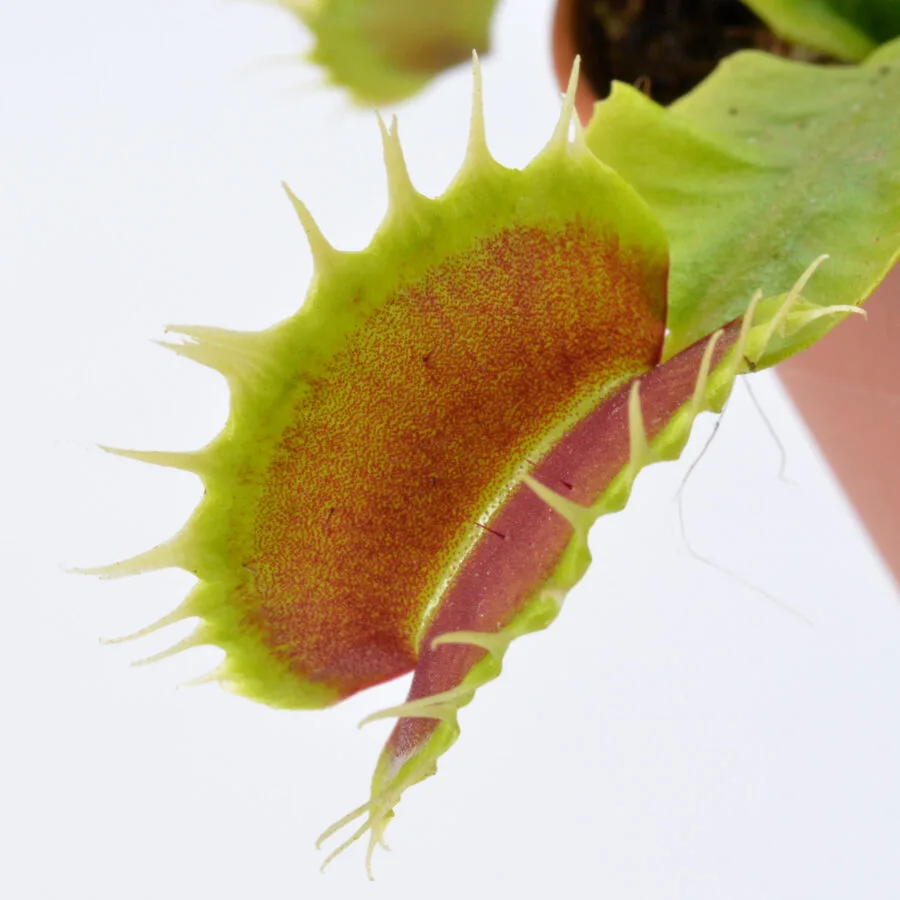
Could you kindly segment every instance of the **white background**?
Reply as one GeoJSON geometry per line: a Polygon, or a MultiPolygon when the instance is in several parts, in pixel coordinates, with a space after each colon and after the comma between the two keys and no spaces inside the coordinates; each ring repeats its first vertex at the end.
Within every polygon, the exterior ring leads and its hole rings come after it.
{"type": "MultiPolygon", "coordinates": [[[[900,897],[900,621],[896,592],[771,376],[752,382],[787,451],[790,485],[778,479],[779,451],[739,385],[715,441],[685,491],[685,515],[694,548],[768,591],[813,624],[692,557],[679,533],[673,496],[710,426],[705,421],[683,462],[644,473],[629,511],[597,524],[594,567],[551,630],[514,645],[504,673],[461,716],[463,736],[431,780],[408,793],[388,834],[395,852],[376,857],[376,885],[366,883],[358,847],[320,876],[313,839],[324,826],[363,800],[387,723],[356,731],[361,716],[403,697],[404,683],[384,686],[325,713],[274,712],[210,687],[178,691],[176,685],[211,668],[217,653],[199,649],[153,667],[130,669],[128,662],[167,646],[189,626],[130,645],[104,648],[97,639],[129,632],[173,607],[191,583],[180,571],[109,583],[66,574],[65,567],[111,561],[154,544],[178,529],[201,493],[194,477],[105,456],[93,444],[175,449],[201,446],[223,423],[227,393],[219,378],[152,345],[169,321],[261,328],[293,312],[310,276],[310,256],[278,181],[288,179],[339,247],[362,247],[379,221],[385,200],[375,119],[315,85],[316,74],[302,64],[271,61],[303,50],[305,39],[289,17],[264,5],[200,0],[4,2],[0,10],[0,409],[0,551],[3,573],[0,642],[0,896],[12,900],[391,896],[742,900],[877,900],[900,897]]],[[[496,52],[485,64],[489,141],[502,163],[523,166],[551,132],[559,105],[547,53],[551,0],[507,0],[497,25],[496,52]]],[[[425,193],[440,193],[461,160],[469,98],[469,74],[457,70],[402,110],[401,126],[413,177],[425,193]]]]}

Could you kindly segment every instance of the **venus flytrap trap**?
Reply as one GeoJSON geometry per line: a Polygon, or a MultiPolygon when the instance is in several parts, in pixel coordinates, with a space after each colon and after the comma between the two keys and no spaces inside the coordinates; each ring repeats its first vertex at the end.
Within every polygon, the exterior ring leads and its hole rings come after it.
{"type": "Polygon", "coordinates": [[[306,58],[319,67],[326,82],[344,90],[355,104],[375,106],[396,102],[416,93],[441,71],[468,60],[473,49],[480,53],[487,51],[490,42],[489,29],[498,0],[334,0],[270,0],[298,17],[311,34],[314,44],[306,58]]]}
{"type": "Polygon", "coordinates": [[[320,845],[350,828],[324,862],[367,835],[367,869],[404,792],[430,775],[459,734],[458,712],[499,672],[511,641],[549,626],[590,563],[588,532],[598,517],[622,510],[643,467],[681,455],[698,414],[720,412],[738,376],[764,368],[810,345],[860,304],[900,255],[900,142],[887,93],[900,87],[900,45],[894,43],[864,63],[837,71],[742,53],[683,101],[666,110],[622,85],[599,107],[586,133],[573,120],[577,61],[559,120],[545,149],[521,172],[494,161],[486,145],[477,57],[468,147],[459,174],[439,199],[423,197],[409,180],[396,124],[379,121],[388,183],[388,210],[367,249],[343,252],[330,245],[299,198],[287,191],[309,242],[315,269],[305,302],[296,314],[263,332],[244,333],[197,326],[175,326],[169,348],[223,374],[230,390],[230,412],[223,431],[198,453],[110,450],[123,456],[197,473],[207,489],[193,516],[175,538],[130,560],[90,571],[108,578],[174,566],[193,572],[198,582],[179,608],[128,640],[192,617],[200,621],[194,633],[153,660],[206,643],[223,648],[226,658],[209,679],[271,707],[323,709],[367,687],[413,672],[407,702],[366,717],[397,719],[376,766],[369,799],[324,832],[320,845]],[[831,195],[818,185],[839,176],[843,185],[831,195]],[[800,149],[785,139],[800,131],[800,149]]]}

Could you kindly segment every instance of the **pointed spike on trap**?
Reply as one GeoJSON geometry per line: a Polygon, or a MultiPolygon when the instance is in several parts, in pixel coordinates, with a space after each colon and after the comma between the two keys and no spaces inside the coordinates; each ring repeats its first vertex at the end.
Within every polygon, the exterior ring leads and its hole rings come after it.
{"type": "MultiPolygon", "coordinates": [[[[371,826],[370,822],[366,821],[354,833],[335,849],[329,853],[320,867],[320,871],[324,873],[325,869],[329,866],[331,862],[351,846],[364,836],[371,826]]],[[[370,880],[374,880],[370,872],[368,872],[370,880]]]]}
{"type": "Polygon", "coordinates": [[[861,316],[864,320],[868,320],[868,312],[864,308],[850,304],[836,304],[793,312],[789,314],[786,321],[791,327],[792,332],[801,329],[816,319],[829,316],[836,316],[844,314],[851,314],[861,316]]]}
{"type": "Polygon", "coordinates": [[[222,348],[189,340],[182,343],[160,340],[155,340],[154,343],[182,357],[193,361],[203,366],[214,370],[229,380],[238,374],[238,369],[235,365],[235,358],[222,348]]]}
{"type": "Polygon", "coordinates": [[[482,72],[479,58],[477,52],[473,50],[472,57],[472,78],[473,82],[469,132],[463,170],[472,170],[477,171],[495,163],[487,144],[485,122],[482,72]]]}
{"type": "Polygon", "coordinates": [[[197,345],[215,349],[233,357],[264,364],[266,360],[266,340],[259,332],[229,330],[212,326],[196,325],[170,324],[165,327],[165,334],[174,334],[188,339],[197,345]]]}
{"type": "Polygon", "coordinates": [[[502,658],[512,639],[512,636],[497,632],[458,631],[441,634],[434,638],[431,643],[432,650],[445,645],[459,645],[474,646],[484,650],[497,658],[502,658]]]}
{"type": "Polygon", "coordinates": [[[156,451],[143,451],[118,448],[105,445],[96,445],[103,451],[112,455],[145,463],[158,466],[177,469],[200,475],[206,470],[207,461],[203,453],[198,452],[156,451]]]}
{"type": "Polygon", "coordinates": [[[182,683],[178,685],[178,689],[188,689],[202,686],[214,683],[221,683],[224,672],[224,667],[220,665],[208,672],[182,683]]]}
{"type": "Polygon", "coordinates": [[[740,332],[737,340],[730,353],[730,359],[731,379],[750,370],[746,356],[749,336],[752,329],[757,307],[763,296],[762,288],[756,290],[742,318],[740,332]]]}
{"type": "Polygon", "coordinates": [[[377,846],[381,845],[388,849],[383,837],[385,826],[382,817],[373,822],[367,847],[365,859],[365,864],[368,880],[374,883],[373,862],[374,852],[377,846]]]}
{"type": "MultiPolygon", "coordinates": [[[[545,151],[552,151],[561,152],[570,148],[569,134],[575,111],[575,101],[580,70],[580,56],[576,55],[573,64],[559,119],[545,151]]],[[[576,128],[576,145],[578,142],[579,132],[576,128]]],[[[584,143],[582,137],[580,143],[584,143]]]]}
{"type": "Polygon", "coordinates": [[[822,254],[811,263],[797,281],[776,313],[772,318],[765,330],[760,343],[758,352],[753,360],[754,363],[758,363],[765,353],[771,340],[776,333],[782,331],[789,315],[795,303],[810,280],[820,266],[829,258],[829,254],[822,254]]]}
{"type": "Polygon", "coordinates": [[[319,836],[315,843],[316,850],[321,850],[323,844],[343,828],[363,815],[370,812],[375,802],[374,800],[369,800],[347,814],[324,830],[319,836]]]}
{"type": "Polygon", "coordinates": [[[332,267],[339,253],[327,240],[307,207],[292,191],[286,182],[282,182],[282,187],[291,202],[307,238],[316,272],[325,271],[332,267]]]}
{"type": "Polygon", "coordinates": [[[646,465],[652,461],[652,455],[644,423],[640,393],[640,380],[636,379],[630,390],[628,405],[628,417],[630,448],[630,457],[628,465],[631,472],[630,480],[633,482],[637,475],[646,465]]]}
{"type": "Polygon", "coordinates": [[[169,626],[197,616],[198,612],[190,605],[190,597],[180,605],[176,609],[137,631],[120,637],[100,640],[103,645],[112,646],[131,642],[153,634],[169,626]]]}
{"type": "Polygon", "coordinates": [[[694,388],[690,403],[692,420],[708,408],[706,397],[706,392],[712,365],[712,359],[717,344],[723,333],[721,329],[711,336],[706,344],[694,388]]]}
{"type": "Polygon", "coordinates": [[[581,505],[561,495],[535,479],[531,475],[525,474],[522,481],[542,500],[569,523],[576,532],[586,537],[587,533],[593,524],[596,518],[590,508],[581,505]]]}
{"type": "Polygon", "coordinates": [[[85,568],[78,568],[71,570],[74,574],[91,575],[106,579],[126,577],[169,568],[180,568],[189,570],[183,539],[180,534],[176,537],[130,558],[105,566],[85,568]]]}
{"type": "Polygon", "coordinates": [[[371,722],[392,718],[426,718],[446,721],[453,716],[463,703],[468,701],[474,693],[474,689],[463,685],[459,685],[446,691],[407,701],[401,704],[383,709],[370,714],[363,718],[358,725],[360,729],[371,722]]]}
{"type": "Polygon", "coordinates": [[[184,638],[168,648],[148,657],[137,660],[131,663],[132,667],[139,668],[170,658],[188,650],[209,644],[210,641],[202,626],[196,629],[184,638]]]}
{"type": "Polygon", "coordinates": [[[422,199],[422,195],[417,192],[410,179],[399,136],[397,115],[392,116],[390,129],[389,130],[380,114],[376,113],[382,140],[384,161],[387,178],[389,213],[408,209],[416,204],[422,199]]]}

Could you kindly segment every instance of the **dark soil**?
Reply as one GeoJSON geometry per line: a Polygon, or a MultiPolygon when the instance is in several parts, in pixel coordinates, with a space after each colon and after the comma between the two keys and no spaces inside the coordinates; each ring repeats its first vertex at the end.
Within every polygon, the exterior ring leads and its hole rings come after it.
{"type": "Polygon", "coordinates": [[[640,86],[658,102],[668,104],[689,91],[706,77],[721,59],[739,50],[753,48],[807,59],[816,58],[778,40],[751,10],[738,0],[574,0],[575,47],[582,58],[582,70],[599,98],[606,96],[614,79],[640,86]]]}

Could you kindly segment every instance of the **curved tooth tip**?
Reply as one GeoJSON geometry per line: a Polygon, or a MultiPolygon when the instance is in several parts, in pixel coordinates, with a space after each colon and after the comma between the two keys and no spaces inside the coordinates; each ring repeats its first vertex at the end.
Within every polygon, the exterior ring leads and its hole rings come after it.
{"type": "Polygon", "coordinates": [[[182,545],[177,541],[171,541],[159,545],[145,552],[124,560],[105,566],[86,568],[77,568],[70,570],[73,574],[91,575],[107,579],[131,576],[151,571],[173,568],[186,568],[182,545]]]}
{"type": "Polygon", "coordinates": [[[203,686],[208,684],[221,682],[222,673],[222,667],[220,666],[208,672],[195,678],[189,680],[178,685],[178,689],[185,689],[203,686]]]}
{"type": "Polygon", "coordinates": [[[800,298],[803,291],[819,267],[829,258],[829,254],[822,254],[809,265],[794,285],[764,331],[760,346],[759,353],[753,361],[758,362],[765,353],[770,342],[776,333],[783,333],[789,315],[796,302],[800,298]]]}
{"type": "Polygon", "coordinates": [[[147,626],[127,635],[115,638],[101,640],[102,645],[111,646],[127,643],[155,633],[169,626],[196,616],[196,612],[186,603],[180,606],[173,611],[147,626]]]}
{"type": "Polygon", "coordinates": [[[292,191],[286,182],[282,182],[282,187],[289,199],[305,232],[316,269],[328,268],[334,261],[339,253],[327,240],[307,207],[292,191]]]}
{"type": "Polygon", "coordinates": [[[387,127],[380,113],[376,114],[382,141],[384,162],[387,175],[389,210],[398,210],[415,204],[421,197],[413,185],[409,175],[400,140],[397,116],[392,116],[390,129],[387,127]]]}
{"type": "Polygon", "coordinates": [[[237,379],[247,379],[264,367],[265,355],[254,353],[251,345],[229,344],[223,341],[215,343],[197,338],[176,326],[168,326],[166,332],[185,336],[186,340],[179,343],[173,341],[155,340],[154,343],[182,357],[193,361],[222,375],[231,382],[237,379]]]}
{"type": "Polygon", "coordinates": [[[523,482],[542,500],[569,523],[577,532],[586,534],[594,522],[596,518],[591,509],[575,502],[561,495],[526,473],[523,477],[523,482]]]}
{"type": "Polygon", "coordinates": [[[509,636],[501,633],[495,633],[467,631],[445,633],[434,638],[431,643],[432,650],[444,645],[465,645],[477,647],[497,657],[502,657],[511,640],[509,636]]]}
{"type": "Polygon", "coordinates": [[[644,422],[640,393],[640,379],[636,379],[632,386],[629,394],[628,411],[628,417],[630,444],[630,457],[629,464],[632,470],[632,478],[650,461],[650,448],[644,422]]]}
{"type": "Polygon", "coordinates": [[[487,143],[485,125],[482,72],[479,58],[477,52],[473,50],[472,57],[472,77],[473,83],[469,133],[466,153],[465,164],[471,167],[481,165],[492,160],[487,143]]]}
{"type": "Polygon", "coordinates": [[[367,832],[371,826],[369,820],[362,825],[345,841],[328,855],[320,867],[320,871],[324,872],[328,865],[337,857],[363,836],[367,832]]]}
{"type": "Polygon", "coordinates": [[[757,289],[754,293],[742,318],[739,336],[735,348],[735,357],[742,357],[746,348],[749,333],[753,326],[757,308],[763,297],[763,293],[762,289],[757,289]]]}
{"type": "MultiPolygon", "coordinates": [[[[580,56],[575,56],[559,119],[550,142],[550,147],[562,149],[569,147],[569,132],[573,120],[580,68],[580,56]]],[[[576,143],[578,133],[576,128],[576,143]]]]}
{"type": "Polygon", "coordinates": [[[172,646],[158,653],[142,659],[133,662],[131,667],[141,667],[155,663],[179,654],[187,650],[202,646],[208,644],[209,642],[202,629],[199,628],[172,646]]]}
{"type": "Polygon", "coordinates": [[[710,373],[712,366],[712,360],[716,346],[723,333],[721,329],[713,334],[706,343],[691,400],[691,407],[692,417],[695,417],[707,407],[706,392],[710,373]]]}
{"type": "Polygon", "coordinates": [[[98,448],[107,453],[116,456],[158,466],[178,469],[198,474],[202,473],[205,469],[205,458],[201,453],[193,452],[147,451],[124,449],[98,444],[98,448]]]}
{"type": "Polygon", "coordinates": [[[374,800],[369,800],[347,814],[324,830],[317,839],[315,843],[316,850],[321,849],[323,844],[331,837],[349,824],[370,811],[374,804],[374,800]]]}
{"type": "Polygon", "coordinates": [[[193,340],[182,342],[159,340],[154,339],[154,343],[184,358],[189,359],[206,367],[214,369],[222,374],[226,374],[227,367],[224,363],[221,351],[216,351],[193,340]]]}
{"type": "Polygon", "coordinates": [[[164,329],[165,334],[174,334],[188,338],[200,344],[208,345],[230,350],[245,355],[251,354],[257,351],[260,336],[258,332],[240,331],[220,328],[212,326],[196,325],[168,324],[164,329]]]}

